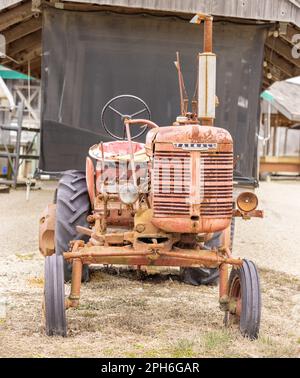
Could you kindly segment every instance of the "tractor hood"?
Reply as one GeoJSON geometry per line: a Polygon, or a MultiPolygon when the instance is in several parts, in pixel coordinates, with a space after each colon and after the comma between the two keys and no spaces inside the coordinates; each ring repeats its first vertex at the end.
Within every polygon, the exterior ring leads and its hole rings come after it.
{"type": "Polygon", "coordinates": [[[179,144],[190,143],[207,143],[228,144],[232,144],[232,138],[230,134],[227,130],[221,128],[208,126],[190,125],[186,125],[184,126],[172,126],[162,127],[158,129],[153,129],[147,134],[146,143],[146,147],[148,151],[152,150],[153,143],[175,143],[179,144]]]}

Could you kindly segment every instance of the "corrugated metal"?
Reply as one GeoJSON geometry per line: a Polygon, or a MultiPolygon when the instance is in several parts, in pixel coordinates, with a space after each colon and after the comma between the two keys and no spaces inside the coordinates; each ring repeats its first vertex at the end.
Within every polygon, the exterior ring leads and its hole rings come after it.
{"type": "Polygon", "coordinates": [[[19,3],[21,3],[21,0],[0,0],[0,11],[6,8],[16,4],[19,3]]]}
{"type": "Polygon", "coordinates": [[[264,20],[290,22],[300,26],[300,4],[299,0],[201,0],[141,0],[65,0],[65,2],[71,1],[81,3],[90,3],[103,5],[120,6],[126,7],[175,12],[190,13],[202,12],[220,16],[244,18],[259,20],[264,20]]]}

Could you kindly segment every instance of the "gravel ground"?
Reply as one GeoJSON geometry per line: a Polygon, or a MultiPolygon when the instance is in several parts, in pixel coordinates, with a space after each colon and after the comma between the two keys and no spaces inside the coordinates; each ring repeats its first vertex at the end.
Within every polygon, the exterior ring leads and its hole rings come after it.
{"type": "Polygon", "coordinates": [[[261,208],[265,210],[265,219],[238,220],[234,251],[235,255],[250,258],[258,264],[261,273],[263,304],[263,314],[260,338],[254,342],[243,339],[236,330],[222,328],[222,313],[218,310],[217,287],[193,287],[180,283],[175,276],[155,276],[139,282],[133,272],[102,269],[93,273],[92,281],[82,287],[82,301],[79,309],[68,310],[69,338],[48,338],[43,333],[41,318],[41,305],[43,289],[43,260],[38,251],[38,218],[45,205],[53,200],[53,186],[44,183],[42,190],[32,192],[30,201],[25,202],[25,191],[19,190],[0,195],[0,232],[1,242],[0,265],[0,347],[0,357],[21,356],[25,357],[60,356],[143,356],[147,357],[162,356],[184,357],[205,356],[300,356],[300,256],[299,245],[300,203],[299,198],[300,182],[281,182],[262,183],[258,192],[261,208]],[[5,315],[3,301],[7,302],[5,315]]]}
{"type": "Polygon", "coordinates": [[[259,266],[295,275],[300,276],[300,181],[273,181],[269,183],[265,182],[260,183],[260,187],[256,192],[260,201],[259,208],[263,209],[265,214],[264,219],[254,218],[248,221],[237,219],[237,234],[235,241],[234,253],[242,257],[246,257],[256,262],[259,266]]]}

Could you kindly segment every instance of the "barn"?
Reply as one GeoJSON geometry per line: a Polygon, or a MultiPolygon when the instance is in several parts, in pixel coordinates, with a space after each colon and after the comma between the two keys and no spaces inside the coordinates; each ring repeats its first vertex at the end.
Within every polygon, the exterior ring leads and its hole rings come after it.
{"type": "MultiPolygon", "coordinates": [[[[151,109],[153,119],[160,125],[172,124],[179,112],[178,86],[173,63],[176,51],[180,52],[188,94],[192,97],[196,79],[196,54],[202,47],[202,29],[188,22],[195,13],[205,13],[214,15],[214,50],[218,56],[217,77],[217,93],[220,103],[217,113],[216,125],[229,129],[235,140],[236,176],[243,180],[255,180],[257,173],[257,133],[259,125],[259,94],[276,81],[300,75],[300,60],[297,55],[300,36],[300,4],[298,0],[250,1],[246,0],[206,1],[129,0],[29,1],[5,0],[0,7],[0,31],[6,42],[6,51],[0,62],[8,67],[41,79],[42,87],[41,147],[40,170],[52,172],[72,168],[82,168],[88,147],[98,141],[110,139],[100,127],[101,109],[110,98],[122,94],[136,95],[144,99],[151,109]]],[[[118,130],[118,123],[112,119],[111,129],[118,130]]]]}

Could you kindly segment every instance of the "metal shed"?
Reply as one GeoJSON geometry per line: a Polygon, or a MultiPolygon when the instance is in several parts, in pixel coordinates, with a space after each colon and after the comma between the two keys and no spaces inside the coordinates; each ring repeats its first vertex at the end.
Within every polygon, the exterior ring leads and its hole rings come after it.
{"type": "Polygon", "coordinates": [[[300,85],[296,82],[283,81],[274,83],[269,89],[263,92],[261,96],[263,100],[262,113],[263,122],[265,127],[268,125],[268,131],[263,150],[263,155],[260,160],[260,171],[262,174],[269,173],[290,172],[288,173],[300,173],[300,85]]]}

